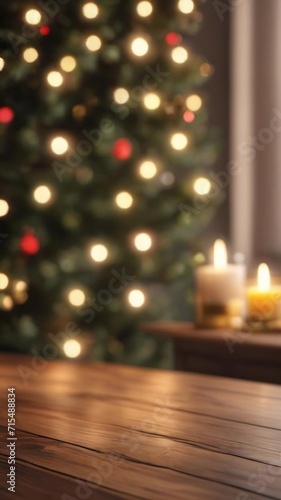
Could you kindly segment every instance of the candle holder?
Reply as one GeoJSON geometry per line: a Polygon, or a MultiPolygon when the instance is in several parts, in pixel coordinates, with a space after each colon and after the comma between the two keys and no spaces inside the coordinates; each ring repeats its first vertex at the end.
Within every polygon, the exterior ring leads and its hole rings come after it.
{"type": "Polygon", "coordinates": [[[244,321],[243,317],[244,309],[244,301],[239,299],[235,300],[229,300],[223,304],[209,303],[205,303],[202,297],[198,293],[196,301],[196,328],[232,328],[234,329],[242,327],[244,321]]]}

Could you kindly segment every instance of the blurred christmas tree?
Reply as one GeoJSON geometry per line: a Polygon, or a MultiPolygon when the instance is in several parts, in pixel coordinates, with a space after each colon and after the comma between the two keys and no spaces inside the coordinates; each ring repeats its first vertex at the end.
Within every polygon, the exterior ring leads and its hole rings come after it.
{"type": "Polygon", "coordinates": [[[70,0],[41,0],[36,3],[12,0],[1,6],[0,111],[1,186],[0,191],[1,254],[0,267],[1,348],[40,352],[50,357],[61,355],[73,357],[86,352],[90,358],[122,361],[140,364],[161,364],[163,345],[144,338],[137,332],[137,323],[144,318],[170,318],[177,312],[172,299],[179,285],[183,289],[189,287],[197,236],[212,212],[207,197],[212,187],[206,171],[216,158],[216,133],[209,128],[204,94],[200,89],[212,72],[211,65],[192,51],[190,35],[196,35],[202,16],[198,10],[200,1],[184,0],[103,0],[96,3],[70,0]]]}

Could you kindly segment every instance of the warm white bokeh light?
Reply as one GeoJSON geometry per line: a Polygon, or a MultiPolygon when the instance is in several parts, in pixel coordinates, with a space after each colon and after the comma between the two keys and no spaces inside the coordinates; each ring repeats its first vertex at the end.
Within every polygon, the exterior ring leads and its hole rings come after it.
{"type": "Polygon", "coordinates": [[[104,245],[100,244],[95,244],[97,245],[92,246],[90,253],[92,259],[96,262],[102,262],[106,260],[108,256],[108,251],[106,247],[104,245]]]}
{"type": "Polygon", "coordinates": [[[75,69],[77,64],[75,59],[73,56],[67,55],[68,56],[64,56],[60,61],[60,66],[64,72],[71,72],[75,69]]]}
{"type": "Polygon", "coordinates": [[[27,285],[25,281],[19,280],[21,281],[18,281],[15,285],[15,290],[18,292],[22,292],[26,291],[27,287],[27,285]]]}
{"type": "Polygon", "coordinates": [[[51,142],[51,148],[54,153],[58,155],[61,155],[67,152],[69,146],[68,142],[64,137],[58,136],[59,137],[55,137],[51,142]]]}
{"type": "Polygon", "coordinates": [[[137,250],[142,251],[146,251],[150,249],[152,245],[152,240],[148,233],[140,233],[135,237],[134,242],[135,246],[137,250]]]}
{"type": "Polygon", "coordinates": [[[81,348],[80,344],[77,340],[71,339],[66,341],[63,348],[65,353],[67,357],[71,358],[75,358],[79,356],[81,352],[81,348]]]}
{"type": "Polygon", "coordinates": [[[32,63],[37,60],[38,56],[39,55],[37,50],[34,48],[30,47],[30,48],[25,49],[23,53],[23,57],[26,62],[31,63],[32,63]]]}
{"type": "Polygon", "coordinates": [[[136,289],[131,291],[130,292],[128,295],[128,300],[130,305],[135,308],[139,308],[143,306],[145,302],[145,297],[144,293],[140,290],[136,289]]]}
{"type": "Polygon", "coordinates": [[[182,133],[176,133],[172,135],[170,142],[173,149],[178,150],[183,150],[188,144],[188,139],[186,135],[182,133]]]}
{"type": "Polygon", "coordinates": [[[0,199],[0,217],[1,217],[5,216],[8,212],[9,210],[9,206],[6,200],[0,199]]]}
{"type": "Polygon", "coordinates": [[[114,92],[114,100],[119,104],[123,104],[127,102],[129,98],[129,94],[127,90],[124,88],[117,88],[114,92]]]}
{"type": "Polygon", "coordinates": [[[3,273],[0,273],[0,290],[2,290],[6,289],[9,283],[9,280],[7,275],[3,273]]]}
{"type": "Polygon", "coordinates": [[[95,3],[91,2],[87,2],[87,3],[83,5],[82,10],[84,16],[88,19],[93,19],[97,17],[99,12],[98,6],[95,3]]]}
{"type": "Polygon", "coordinates": [[[182,64],[187,61],[188,57],[188,53],[186,49],[183,47],[177,47],[172,50],[171,56],[174,62],[175,62],[178,64],[182,64]]]}
{"type": "Polygon", "coordinates": [[[194,10],[195,6],[193,0],[179,0],[178,5],[178,7],[181,12],[185,14],[189,14],[190,13],[194,10]]]}
{"type": "Polygon", "coordinates": [[[12,298],[8,295],[4,297],[3,300],[2,304],[4,309],[6,310],[10,310],[12,309],[14,304],[12,298]]]}
{"type": "Polygon", "coordinates": [[[189,109],[190,110],[194,112],[198,111],[201,107],[202,105],[202,101],[201,97],[195,94],[194,95],[190,95],[186,100],[186,105],[189,109]]]}
{"type": "Polygon", "coordinates": [[[71,305],[76,306],[74,307],[79,307],[84,304],[86,297],[84,292],[80,289],[74,289],[70,291],[68,295],[68,299],[71,305]]]}
{"type": "Polygon", "coordinates": [[[89,50],[94,52],[99,50],[101,48],[102,44],[101,40],[98,36],[94,35],[90,35],[86,40],[86,46],[88,49],[89,50]]]}
{"type": "Polygon", "coordinates": [[[154,177],[157,173],[157,169],[156,165],[153,161],[149,160],[145,160],[147,161],[142,162],[139,168],[139,172],[141,176],[142,177],[146,179],[150,179],[154,177]]]}
{"type": "Polygon", "coordinates": [[[150,110],[154,110],[158,108],[160,105],[161,101],[158,95],[154,93],[150,93],[144,96],[144,104],[146,108],[150,110]]]}
{"type": "Polygon", "coordinates": [[[39,11],[36,9],[31,9],[27,11],[25,15],[25,19],[28,23],[32,25],[36,25],[40,23],[41,19],[41,15],[39,11]]]}
{"type": "Polygon", "coordinates": [[[33,193],[33,198],[34,196],[35,201],[41,204],[45,204],[49,202],[52,194],[50,189],[46,186],[45,185],[41,185],[36,188],[33,193]]]}
{"type": "Polygon", "coordinates": [[[209,193],[211,188],[211,184],[209,180],[206,178],[200,177],[202,178],[199,178],[194,182],[193,187],[195,192],[200,195],[205,195],[209,193]]]}
{"type": "Polygon", "coordinates": [[[141,57],[147,54],[149,47],[148,43],[145,39],[141,37],[136,37],[131,44],[131,49],[134,55],[141,57]]]}
{"type": "Polygon", "coordinates": [[[51,71],[47,76],[47,81],[50,86],[54,87],[58,87],[62,85],[63,81],[63,77],[61,73],[57,71],[51,71]]]}
{"type": "Polygon", "coordinates": [[[1,56],[0,59],[0,71],[2,71],[5,65],[5,62],[3,58],[1,56]]]}
{"type": "Polygon", "coordinates": [[[149,1],[143,0],[138,3],[136,9],[139,16],[144,17],[148,17],[153,11],[153,7],[151,3],[149,1]]]}
{"type": "Polygon", "coordinates": [[[121,192],[116,196],[115,201],[118,207],[122,209],[127,209],[131,207],[133,202],[133,197],[127,192],[121,192]]]}

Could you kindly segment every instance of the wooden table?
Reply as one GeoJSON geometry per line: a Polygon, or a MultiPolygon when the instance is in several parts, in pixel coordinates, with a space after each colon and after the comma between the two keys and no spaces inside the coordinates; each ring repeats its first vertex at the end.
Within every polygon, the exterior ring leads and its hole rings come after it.
{"type": "Polygon", "coordinates": [[[0,355],[0,413],[1,417],[0,456],[0,498],[22,500],[87,500],[141,499],[158,500],[242,500],[281,499],[281,389],[277,386],[202,375],[142,369],[105,364],[87,365],[51,360],[44,369],[32,358],[0,355]],[[7,471],[7,387],[16,387],[16,494],[7,493],[6,477],[7,471]],[[31,369],[29,380],[25,385],[18,372],[19,365],[31,369]]]}
{"type": "Polygon", "coordinates": [[[281,384],[281,333],[228,331],[212,329],[196,329],[192,323],[170,321],[172,322],[148,322],[141,325],[143,331],[150,334],[171,339],[173,343],[176,369],[179,370],[252,380],[281,384]]]}

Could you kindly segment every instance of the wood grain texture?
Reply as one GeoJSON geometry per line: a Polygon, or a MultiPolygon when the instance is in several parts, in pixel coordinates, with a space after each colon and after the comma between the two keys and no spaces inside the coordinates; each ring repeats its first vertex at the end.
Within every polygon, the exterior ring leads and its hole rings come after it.
{"type": "Polygon", "coordinates": [[[96,500],[133,499],[160,500],[206,500],[229,499],[240,500],[281,499],[281,388],[272,385],[240,381],[209,376],[160,371],[102,364],[91,365],[50,360],[41,371],[34,370],[34,359],[22,356],[0,355],[0,498],[4,500],[12,497],[6,490],[7,456],[6,437],[7,425],[5,409],[7,405],[7,387],[16,386],[17,414],[17,486],[16,499],[69,500],[92,498],[96,500]],[[24,366],[33,370],[28,382],[23,380],[19,373],[24,366]]]}

